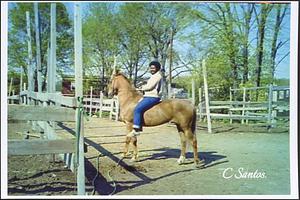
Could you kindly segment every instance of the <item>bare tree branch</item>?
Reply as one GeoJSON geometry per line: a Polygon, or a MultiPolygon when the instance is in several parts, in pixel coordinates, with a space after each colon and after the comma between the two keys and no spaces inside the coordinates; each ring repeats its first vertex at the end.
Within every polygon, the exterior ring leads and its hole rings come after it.
{"type": "Polygon", "coordinates": [[[277,63],[275,68],[277,68],[280,63],[291,53],[289,52],[287,52],[277,63]]]}

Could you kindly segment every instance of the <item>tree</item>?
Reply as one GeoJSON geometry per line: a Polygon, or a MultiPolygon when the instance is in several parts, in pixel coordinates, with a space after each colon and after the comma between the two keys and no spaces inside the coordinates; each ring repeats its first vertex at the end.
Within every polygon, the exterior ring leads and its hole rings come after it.
{"type": "Polygon", "coordinates": [[[166,63],[171,42],[176,36],[176,33],[182,28],[181,24],[178,19],[180,16],[178,15],[179,9],[178,4],[172,4],[168,3],[164,4],[158,3],[147,3],[146,6],[145,18],[144,19],[146,25],[145,30],[145,34],[148,39],[148,44],[150,56],[157,60],[161,63],[162,67],[163,81],[162,88],[163,98],[167,97],[166,96],[167,89],[165,69],[166,63]]]}
{"type": "Polygon", "coordinates": [[[116,4],[110,3],[91,3],[89,12],[83,21],[84,55],[85,70],[87,71],[89,70],[91,74],[99,73],[99,76],[102,87],[99,89],[104,90],[104,83],[106,83],[106,77],[111,74],[114,58],[118,54],[120,47],[120,33],[115,13],[117,12],[117,8],[116,4]]]}
{"type": "MultiPolygon", "coordinates": [[[[289,40],[283,41],[280,40],[278,38],[281,28],[283,19],[287,13],[288,4],[284,5],[279,4],[275,6],[276,12],[276,19],[275,23],[274,30],[271,43],[271,52],[270,56],[271,62],[271,79],[273,84],[274,82],[274,76],[275,72],[276,60],[278,49],[279,49],[289,40]]],[[[288,51],[284,56],[283,58],[285,58],[289,53],[288,51]]],[[[278,63],[280,63],[281,59],[278,63]]]]}
{"type": "MultiPolygon", "coordinates": [[[[31,31],[32,43],[32,50],[34,65],[36,62],[36,46],[34,36],[35,38],[34,18],[33,3],[13,3],[13,5],[9,11],[9,15],[8,23],[9,21],[8,40],[8,56],[9,70],[14,71],[19,71],[20,67],[23,67],[25,75],[27,75],[27,63],[28,57],[27,44],[26,15],[26,11],[30,12],[31,31]]],[[[67,66],[71,66],[73,62],[72,60],[73,54],[73,42],[72,25],[68,17],[67,11],[63,3],[57,3],[57,17],[57,65],[58,73],[62,74],[66,70],[67,66]]],[[[40,38],[41,44],[41,54],[42,76],[44,77],[42,90],[45,90],[47,69],[47,50],[50,38],[50,3],[39,3],[40,38]]],[[[36,74],[34,78],[36,79],[36,74]]]]}
{"type": "Polygon", "coordinates": [[[243,11],[243,22],[239,27],[239,28],[241,31],[241,36],[242,52],[242,56],[243,74],[243,84],[245,84],[248,82],[249,70],[249,38],[251,26],[251,20],[254,9],[254,4],[248,4],[246,5],[241,5],[241,7],[243,11]]]}
{"type": "Polygon", "coordinates": [[[145,31],[145,24],[143,20],[144,18],[146,8],[144,3],[136,3],[132,4],[128,3],[130,4],[125,4],[120,7],[119,18],[119,22],[121,29],[121,35],[122,39],[121,41],[122,47],[120,50],[122,57],[123,69],[133,81],[134,86],[137,87],[138,82],[143,76],[147,71],[145,64],[148,59],[147,56],[148,52],[147,43],[147,39],[144,33],[145,31]]]}
{"type": "MultiPolygon", "coordinates": [[[[206,3],[191,7],[190,13],[192,18],[192,20],[196,18],[198,20],[200,27],[200,34],[202,39],[202,43],[205,43],[205,47],[201,47],[205,51],[202,56],[209,57],[223,57],[224,65],[229,65],[231,69],[231,78],[230,79],[231,83],[228,87],[230,86],[237,87],[239,83],[239,45],[240,41],[238,39],[236,20],[231,7],[231,3],[224,3],[210,4],[206,3]]],[[[209,68],[206,69],[209,70],[209,68]]]]}
{"type": "MultiPolygon", "coordinates": [[[[264,47],[265,35],[265,31],[267,20],[267,18],[273,6],[271,5],[262,4],[260,7],[261,8],[259,16],[257,13],[256,9],[254,10],[256,15],[257,25],[258,27],[257,36],[256,63],[256,69],[255,73],[256,77],[255,84],[256,82],[256,87],[260,87],[261,83],[261,77],[262,65],[264,53],[264,47]]],[[[257,94],[257,99],[258,97],[258,92],[257,94]]]]}

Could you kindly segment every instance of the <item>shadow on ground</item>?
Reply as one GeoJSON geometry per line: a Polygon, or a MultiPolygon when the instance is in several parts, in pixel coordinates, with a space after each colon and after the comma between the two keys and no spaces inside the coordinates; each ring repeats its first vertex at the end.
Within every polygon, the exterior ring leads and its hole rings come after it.
{"type": "MultiPolygon", "coordinates": [[[[197,170],[203,170],[203,169],[195,168],[186,169],[164,174],[164,175],[154,178],[149,177],[142,172],[138,167],[133,165],[129,165],[121,159],[117,157],[112,153],[107,150],[98,144],[89,139],[85,139],[86,143],[94,148],[100,153],[108,157],[118,165],[140,179],[137,181],[116,181],[116,187],[113,186],[112,181],[108,181],[103,175],[99,174],[96,180],[94,180],[95,189],[99,195],[108,195],[112,193],[116,194],[122,191],[134,188],[151,183],[161,179],[175,175],[181,173],[197,170]],[[118,185],[119,184],[131,184],[130,186],[126,186],[118,185]]],[[[180,150],[171,148],[161,148],[157,149],[145,150],[139,152],[141,153],[149,151],[150,152],[155,152],[150,156],[145,158],[138,161],[140,163],[146,160],[158,160],[167,159],[178,158],[180,154],[180,150]]],[[[217,154],[218,153],[214,151],[209,152],[201,152],[198,154],[199,158],[205,160],[205,164],[204,169],[210,167],[227,162],[227,160],[221,160],[227,157],[226,156],[217,154]]],[[[86,176],[89,181],[93,181],[97,173],[96,169],[91,162],[86,159],[86,176]]],[[[187,153],[187,159],[193,158],[193,153],[187,153]]],[[[192,164],[193,160],[191,159],[191,162],[187,162],[186,164],[192,164]]]]}

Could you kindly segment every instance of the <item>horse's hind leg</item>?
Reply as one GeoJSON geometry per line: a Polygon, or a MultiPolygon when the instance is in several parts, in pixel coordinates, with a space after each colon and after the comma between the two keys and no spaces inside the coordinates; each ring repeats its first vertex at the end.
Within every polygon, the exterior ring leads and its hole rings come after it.
{"type": "Polygon", "coordinates": [[[185,158],[186,152],[186,145],[187,147],[186,139],[185,135],[183,131],[179,125],[177,125],[177,129],[180,136],[181,142],[181,153],[179,159],[177,160],[178,164],[183,164],[185,160],[186,156],[185,158]]]}
{"type": "Polygon", "coordinates": [[[202,160],[200,161],[198,157],[198,153],[197,142],[196,134],[194,134],[191,130],[187,129],[189,130],[185,130],[185,133],[186,137],[192,145],[193,149],[194,158],[194,162],[196,167],[202,167],[204,165],[204,161],[202,160]]]}

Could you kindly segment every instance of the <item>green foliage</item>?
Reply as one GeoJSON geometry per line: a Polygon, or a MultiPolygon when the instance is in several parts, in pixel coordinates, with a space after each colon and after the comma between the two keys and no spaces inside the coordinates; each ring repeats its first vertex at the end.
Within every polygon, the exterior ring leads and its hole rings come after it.
{"type": "MultiPolygon", "coordinates": [[[[106,78],[111,75],[115,56],[117,56],[117,68],[121,68],[137,87],[138,83],[148,71],[148,62],[154,58],[158,59],[166,70],[169,64],[170,56],[171,33],[173,33],[174,46],[172,50],[173,80],[179,87],[184,87],[187,91],[191,89],[191,77],[196,81],[196,88],[203,87],[203,77],[201,65],[201,60],[206,58],[207,78],[209,88],[216,87],[220,88],[210,92],[212,97],[220,100],[229,99],[229,87],[251,87],[257,85],[257,68],[261,65],[260,86],[268,85],[273,82],[281,84],[283,80],[273,80],[271,66],[273,61],[270,55],[271,42],[276,13],[272,11],[266,19],[266,24],[259,24],[256,20],[266,13],[261,4],[244,4],[222,3],[189,3],[149,2],[145,3],[117,2],[102,2],[98,3],[89,3],[88,9],[84,11],[83,26],[83,60],[85,76],[99,77],[99,84],[105,85],[106,78]],[[257,42],[254,35],[259,31],[257,27],[265,25],[266,31],[264,45],[262,53],[262,64],[258,65],[257,42]],[[246,18],[250,18],[251,26],[251,34],[247,33],[247,27],[246,18]],[[249,8],[254,8],[255,12],[249,13],[249,8]]],[[[34,26],[33,3],[14,3],[14,7],[10,9],[9,18],[9,70],[15,70],[21,66],[26,70],[27,54],[26,27],[26,19],[25,14],[26,10],[30,11],[32,37],[35,37],[34,26]]],[[[66,9],[62,3],[57,3],[57,20],[58,44],[57,51],[58,69],[63,70],[65,66],[73,66],[73,39],[72,24],[69,19],[66,9]]],[[[41,15],[42,60],[43,74],[46,74],[47,52],[50,30],[50,3],[40,3],[39,7],[41,15]]],[[[85,81],[84,90],[88,91],[92,82],[85,81]]],[[[33,47],[32,51],[35,59],[35,40],[32,39],[33,47]]],[[[261,99],[263,94],[258,95],[261,99]]],[[[280,46],[284,44],[281,40],[280,46]]]]}
{"type": "MultiPolygon", "coordinates": [[[[36,53],[35,27],[34,4],[32,3],[12,3],[13,7],[9,9],[8,18],[9,23],[8,36],[8,66],[9,71],[19,71],[20,67],[22,66],[24,70],[25,76],[27,76],[28,48],[27,40],[26,11],[29,11],[30,15],[30,23],[31,39],[33,62],[35,65],[36,53]]],[[[72,25],[68,17],[67,11],[65,7],[62,3],[56,3],[56,15],[57,47],[56,51],[57,57],[57,68],[59,73],[63,73],[66,67],[72,66],[73,62],[73,51],[74,47],[72,25]]],[[[50,39],[50,3],[38,3],[39,9],[40,34],[41,50],[41,55],[42,77],[45,77],[47,72],[46,65],[47,67],[47,51],[50,39]]]]}
{"type": "Polygon", "coordinates": [[[117,8],[115,4],[107,3],[92,3],[89,8],[90,10],[86,17],[84,18],[83,23],[83,41],[84,39],[83,48],[84,48],[83,55],[83,60],[86,72],[90,70],[93,75],[95,70],[100,74],[103,79],[106,74],[110,75],[109,74],[111,73],[114,60],[114,56],[118,54],[118,50],[120,45],[120,34],[116,17],[115,13],[117,8]]]}

